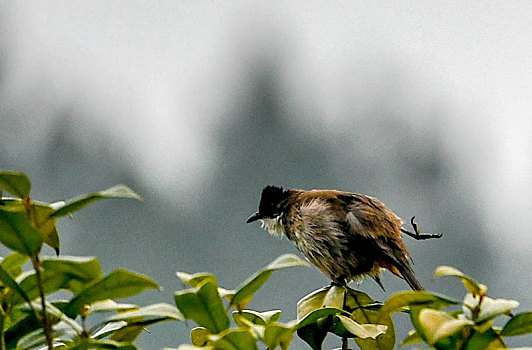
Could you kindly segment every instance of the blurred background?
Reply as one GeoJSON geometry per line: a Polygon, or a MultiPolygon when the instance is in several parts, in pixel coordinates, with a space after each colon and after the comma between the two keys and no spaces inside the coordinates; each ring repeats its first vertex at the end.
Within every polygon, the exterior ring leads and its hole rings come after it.
{"type": "MultiPolygon", "coordinates": [[[[526,1],[509,3],[480,1],[412,2],[227,1],[218,4],[211,1],[4,1],[0,3],[0,169],[26,172],[33,182],[32,198],[51,202],[125,183],[145,197],[145,202],[114,200],[99,202],[59,224],[63,255],[97,255],[105,272],[124,267],[153,277],[165,290],[144,293],[137,303],[173,302],[173,292],[182,287],[174,271],[215,272],[222,287],[231,288],[282,253],[298,253],[289,241],[275,239],[255,225],[245,225],[246,218],[256,210],[261,190],[267,183],[295,188],[334,188],[376,196],[406,220],[415,215],[423,231],[442,233],[443,239],[420,242],[405,238],[417,275],[426,288],[460,298],[465,294],[458,281],[432,279],[436,266],[453,265],[489,286],[489,296],[519,299],[520,311],[532,309],[531,279],[532,141],[532,4],[526,1]]],[[[248,307],[260,310],[283,309],[282,322],[294,319],[298,299],[330,282],[313,267],[276,272],[248,307]]],[[[138,341],[142,349],[159,349],[189,342],[190,324],[169,323],[152,327],[138,341]]],[[[358,287],[382,302],[391,294],[407,288],[405,282],[385,273],[385,294],[369,279],[358,287]]],[[[397,316],[399,341],[407,334],[406,316],[397,316]]],[[[292,349],[307,349],[304,343],[295,339],[292,349]]],[[[530,336],[509,345],[532,344],[530,336]]],[[[328,340],[330,349],[340,343],[328,340]]]]}

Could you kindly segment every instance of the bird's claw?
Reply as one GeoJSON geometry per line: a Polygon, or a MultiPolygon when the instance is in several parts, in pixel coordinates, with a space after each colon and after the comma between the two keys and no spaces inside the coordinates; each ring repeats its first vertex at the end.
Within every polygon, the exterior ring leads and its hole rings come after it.
{"type": "Polygon", "coordinates": [[[421,233],[421,232],[417,224],[414,220],[416,216],[413,216],[410,221],[411,224],[415,233],[410,232],[404,229],[401,229],[402,232],[413,238],[417,240],[423,240],[435,238],[441,238],[442,234],[421,233]]]}

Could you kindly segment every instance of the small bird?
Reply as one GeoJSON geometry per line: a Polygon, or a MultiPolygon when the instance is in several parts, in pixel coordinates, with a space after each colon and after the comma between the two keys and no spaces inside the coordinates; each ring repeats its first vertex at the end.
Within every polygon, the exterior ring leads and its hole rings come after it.
{"type": "Polygon", "coordinates": [[[247,224],[261,219],[262,225],[273,235],[279,237],[287,237],[307,259],[327,276],[335,285],[344,286],[352,280],[358,282],[367,276],[373,278],[384,291],[380,279],[381,270],[386,269],[405,280],[413,290],[424,290],[421,284],[416,278],[409,260],[409,255],[402,240],[401,232],[406,233],[417,239],[438,238],[442,235],[421,234],[411,218],[416,235],[402,229],[403,221],[376,198],[360,194],[333,190],[311,190],[289,189],[284,191],[282,187],[266,186],[262,192],[258,212],[248,218],[247,224]]]}

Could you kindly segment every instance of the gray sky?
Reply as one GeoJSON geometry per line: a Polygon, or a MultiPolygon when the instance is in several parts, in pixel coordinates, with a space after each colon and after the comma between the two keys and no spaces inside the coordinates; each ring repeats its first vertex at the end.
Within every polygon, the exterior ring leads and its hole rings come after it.
{"type": "Polygon", "coordinates": [[[2,3],[5,57],[7,66],[1,96],[4,103],[25,106],[27,112],[40,121],[31,127],[35,138],[43,137],[57,110],[67,105],[81,112],[87,119],[77,121],[82,128],[109,128],[138,164],[141,173],[162,191],[176,184],[198,185],[198,174],[209,174],[209,163],[217,154],[209,145],[218,128],[228,116],[224,113],[239,95],[247,61],[260,59],[260,55],[280,55],[280,69],[287,101],[296,107],[310,105],[322,112],[319,118],[309,115],[300,115],[312,128],[341,128],[352,102],[359,100],[361,110],[391,71],[401,69],[401,87],[392,92],[399,104],[390,108],[415,108],[422,112],[408,121],[421,132],[430,127],[434,103],[451,117],[439,126],[444,134],[442,141],[463,168],[465,177],[479,190],[487,220],[492,224],[513,227],[515,248],[528,251],[531,202],[528,197],[531,187],[532,36],[531,31],[532,6],[528,1],[505,2],[416,1],[406,2],[316,2],[300,1],[232,2],[160,1],[156,2],[128,1],[30,1],[2,3]],[[32,91],[31,102],[25,99],[28,90],[32,91]],[[158,168],[156,177],[149,172],[158,168]],[[33,107],[42,113],[32,113],[33,107]]]}

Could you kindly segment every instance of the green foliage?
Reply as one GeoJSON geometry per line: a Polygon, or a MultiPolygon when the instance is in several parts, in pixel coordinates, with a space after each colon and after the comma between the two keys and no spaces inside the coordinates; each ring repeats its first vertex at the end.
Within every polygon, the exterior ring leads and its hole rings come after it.
{"type": "Polygon", "coordinates": [[[21,173],[5,172],[0,172],[0,191],[5,190],[20,199],[24,199],[28,197],[31,188],[31,184],[29,180],[26,175],[21,173]]]}
{"type": "Polygon", "coordinates": [[[300,266],[307,266],[308,264],[296,256],[292,255],[285,255],[281,256],[249,278],[243,283],[233,295],[225,294],[230,300],[230,304],[235,306],[239,310],[244,309],[251,299],[253,295],[269,278],[274,271],[286,268],[300,266]]]}
{"type": "Polygon", "coordinates": [[[175,305],[160,303],[144,306],[116,302],[115,300],[139,294],[148,289],[159,289],[158,284],[148,277],[125,270],[115,270],[104,276],[96,257],[59,256],[60,238],[56,226],[57,220],[73,213],[98,200],[110,198],[142,199],[127,186],[120,185],[64,202],[46,203],[33,201],[30,196],[31,184],[26,175],[12,172],[0,172],[0,243],[14,252],[0,261],[0,350],[15,349],[109,349],[136,350],[135,341],[147,327],[160,322],[190,320],[198,325],[190,331],[191,344],[179,345],[178,350],[208,349],[241,350],[288,348],[295,334],[315,350],[321,349],[328,334],[342,340],[342,349],[348,349],[349,338],[362,350],[387,350],[396,347],[396,336],[392,315],[397,312],[408,312],[413,328],[399,346],[423,343],[437,350],[506,349],[504,338],[532,333],[532,311],[513,314],[519,303],[513,300],[491,298],[487,294],[487,287],[453,267],[439,266],[435,273],[436,278],[446,276],[460,279],[467,291],[465,297],[460,301],[435,293],[424,291],[404,292],[393,295],[383,304],[376,302],[368,295],[349,287],[329,286],[321,288],[303,297],[297,304],[297,318],[286,323],[280,322],[281,310],[258,311],[247,309],[255,294],[275,271],[308,264],[295,255],[283,255],[255,273],[234,290],[219,287],[217,278],[209,273],[192,274],[176,272],[186,288],[174,293],[175,305]],[[56,251],[57,257],[40,257],[44,243],[56,251]],[[69,298],[50,302],[50,296],[59,291],[66,291],[69,298]],[[507,318],[502,329],[494,325],[495,318],[507,318]],[[2,197],[2,190],[11,193],[13,198],[2,197]],[[32,269],[23,268],[27,262],[31,262],[32,269]]]}
{"type": "Polygon", "coordinates": [[[501,333],[502,336],[511,336],[522,335],[532,333],[532,311],[521,313],[511,318],[506,324],[502,330],[501,333]]]}
{"type": "Polygon", "coordinates": [[[207,273],[191,274],[177,271],[177,275],[184,285],[188,285],[192,288],[175,292],[175,302],[179,310],[186,319],[192,320],[199,326],[191,331],[191,345],[182,346],[178,349],[210,348],[215,349],[258,349],[257,342],[262,341],[270,350],[279,347],[286,350],[298,325],[294,322],[287,324],[277,322],[281,315],[281,311],[277,310],[262,312],[243,309],[252,299],[253,295],[269,278],[274,271],[292,267],[308,265],[295,255],[283,255],[247,279],[236,290],[229,290],[218,286],[216,276],[207,273]],[[229,313],[231,307],[235,307],[236,311],[231,315],[236,327],[231,328],[229,313]]]}
{"type": "Polygon", "coordinates": [[[392,349],[395,343],[395,334],[393,322],[390,317],[380,318],[379,309],[383,306],[376,302],[366,294],[348,287],[329,286],[316,291],[301,299],[298,304],[298,335],[313,349],[321,349],[325,337],[330,333],[347,338],[354,338],[357,344],[364,349],[392,349]]]}
{"type": "Polygon", "coordinates": [[[487,286],[478,283],[469,276],[452,267],[442,266],[436,269],[435,277],[448,276],[460,279],[468,291],[461,303],[450,298],[427,292],[409,292],[396,294],[388,299],[381,310],[381,316],[385,317],[395,312],[406,310],[410,313],[410,317],[414,328],[403,341],[401,345],[408,345],[418,343],[425,343],[436,349],[454,350],[464,349],[468,350],[479,349],[496,349],[507,348],[504,341],[504,337],[532,333],[532,312],[527,312],[512,316],[512,311],[520,305],[516,300],[494,299],[487,296],[487,286]],[[493,325],[494,319],[501,316],[510,318],[502,330],[493,325]],[[459,306],[458,310],[443,311],[442,309],[452,305],[459,306]]]}
{"type": "Polygon", "coordinates": [[[229,328],[230,324],[230,320],[225,311],[220,294],[219,294],[216,282],[212,280],[206,280],[199,284],[195,288],[177,292],[175,294],[175,303],[186,319],[192,319],[200,326],[205,328],[212,333],[219,333],[229,328]]]}
{"type": "Polygon", "coordinates": [[[137,349],[133,342],[146,327],[157,322],[184,319],[175,306],[168,304],[158,304],[142,307],[136,305],[116,303],[112,300],[137,295],[147,289],[158,289],[157,283],[147,277],[124,270],[116,270],[103,277],[98,259],[91,257],[79,257],[63,256],[44,258],[40,256],[43,244],[47,244],[59,254],[59,235],[56,228],[57,219],[81,209],[96,200],[108,198],[141,198],[126,186],[121,185],[70,201],[50,204],[33,201],[30,197],[31,184],[25,175],[9,172],[0,172],[0,189],[13,194],[14,198],[0,197],[0,243],[15,252],[0,261],[0,350],[13,349],[137,349]],[[49,302],[48,296],[60,290],[68,291],[71,296],[70,300],[49,302]],[[99,322],[93,328],[87,328],[88,318],[94,313],[106,313],[104,317],[98,316],[99,322]],[[30,260],[34,269],[24,271],[23,265],[30,260]]]}
{"type": "Polygon", "coordinates": [[[40,251],[43,241],[41,233],[37,230],[35,226],[31,224],[27,216],[24,212],[12,212],[4,211],[0,209],[0,231],[3,233],[0,236],[0,243],[13,250],[28,256],[35,256],[40,251]]]}
{"type": "Polygon", "coordinates": [[[74,212],[80,210],[86,206],[98,200],[109,198],[125,198],[141,200],[141,197],[133,191],[128,187],[124,185],[118,185],[108,189],[98,192],[87,195],[80,198],[71,200],[66,204],[54,210],[50,215],[50,217],[60,217],[72,214],[74,212]]]}
{"type": "Polygon", "coordinates": [[[298,319],[285,323],[278,322],[281,315],[280,309],[262,312],[243,309],[258,289],[277,268],[302,265],[296,256],[282,256],[249,278],[236,290],[228,290],[218,287],[216,276],[207,273],[191,274],[180,272],[176,273],[184,284],[194,288],[176,292],[176,303],[185,318],[193,320],[199,325],[191,331],[191,345],[181,345],[178,350],[199,349],[257,349],[260,341],[269,349],[287,349],[295,333],[313,349],[320,349],[328,333],[344,339],[342,349],[348,349],[346,339],[353,338],[360,349],[395,349],[396,338],[392,314],[399,312],[408,312],[414,329],[402,342],[401,346],[424,343],[438,350],[454,350],[497,349],[506,348],[504,337],[532,333],[532,311],[514,315],[510,314],[519,304],[512,300],[490,298],[486,294],[488,288],[456,269],[448,266],[439,267],[436,271],[436,277],[448,276],[460,279],[468,291],[462,302],[436,293],[424,291],[403,292],[393,295],[383,304],[376,302],[366,294],[348,287],[328,286],[315,291],[304,297],[297,303],[298,319]],[[493,320],[498,317],[510,318],[502,330],[493,325],[493,320]],[[227,314],[232,305],[236,310],[231,314],[236,327],[231,328],[227,314]],[[224,297],[227,301],[225,310],[223,304],[224,297]],[[236,295],[243,296],[235,302],[236,295]],[[453,310],[444,311],[447,307],[453,310]]]}

